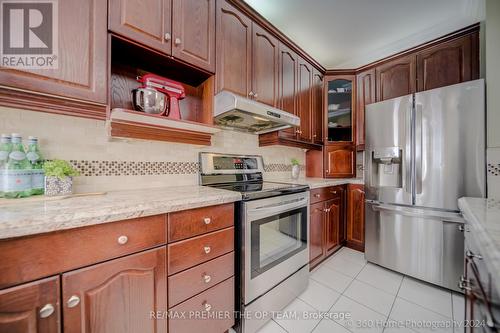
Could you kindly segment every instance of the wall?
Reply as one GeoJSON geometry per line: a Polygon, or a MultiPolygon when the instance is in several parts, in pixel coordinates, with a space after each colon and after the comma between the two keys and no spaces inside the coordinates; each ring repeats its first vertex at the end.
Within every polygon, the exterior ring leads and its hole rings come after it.
{"type": "Polygon", "coordinates": [[[500,1],[496,0],[486,0],[486,29],[485,33],[486,43],[485,49],[486,53],[486,83],[487,105],[487,143],[488,181],[488,197],[493,198],[500,199],[500,92],[500,10],[500,1]]]}
{"type": "Polygon", "coordinates": [[[87,192],[197,184],[199,175],[198,154],[203,151],[230,153],[257,154],[263,155],[266,172],[264,176],[268,178],[285,178],[290,176],[290,158],[297,158],[301,164],[305,163],[305,154],[302,149],[283,147],[259,147],[257,135],[228,131],[217,133],[213,138],[211,147],[152,141],[109,139],[105,127],[105,122],[101,121],[0,107],[0,133],[20,132],[26,139],[30,134],[39,137],[41,148],[45,158],[70,160],[81,172],[82,176],[75,178],[75,192],[87,192]]]}

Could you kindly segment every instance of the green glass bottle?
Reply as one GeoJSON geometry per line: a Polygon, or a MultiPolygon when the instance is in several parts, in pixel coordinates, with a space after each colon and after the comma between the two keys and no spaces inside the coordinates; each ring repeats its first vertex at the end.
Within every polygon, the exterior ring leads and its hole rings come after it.
{"type": "Polygon", "coordinates": [[[12,149],[11,138],[11,136],[7,134],[2,134],[0,140],[0,198],[5,196],[4,195],[4,177],[5,173],[4,171],[6,168],[8,157],[12,149]]]}
{"type": "Polygon", "coordinates": [[[31,167],[31,195],[39,195],[44,193],[44,179],[43,160],[42,155],[39,148],[38,141],[37,137],[30,136],[28,139],[28,147],[27,151],[26,156],[30,163],[31,167]]]}
{"type": "Polygon", "coordinates": [[[12,150],[9,155],[9,158],[6,165],[4,179],[4,198],[16,198],[27,197],[31,195],[31,167],[30,163],[26,157],[26,153],[22,144],[22,136],[16,133],[12,133],[12,150]]]}

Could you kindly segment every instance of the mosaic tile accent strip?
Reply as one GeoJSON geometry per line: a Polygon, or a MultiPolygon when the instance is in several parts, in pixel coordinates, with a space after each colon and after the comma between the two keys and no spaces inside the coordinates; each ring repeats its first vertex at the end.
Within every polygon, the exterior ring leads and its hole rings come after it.
{"type": "MultiPolygon", "coordinates": [[[[200,170],[200,166],[198,162],[166,162],[156,161],[152,162],[146,161],[120,161],[76,160],[69,160],[73,167],[79,171],[82,176],[138,176],[157,175],[180,174],[197,174],[200,170]]],[[[276,163],[271,163],[264,166],[265,172],[291,172],[292,166],[288,164],[276,163]]],[[[301,165],[301,170],[305,170],[305,165],[301,165]]]]}
{"type": "Polygon", "coordinates": [[[500,176],[500,164],[496,164],[488,163],[487,166],[487,173],[492,176],[500,176]]]}

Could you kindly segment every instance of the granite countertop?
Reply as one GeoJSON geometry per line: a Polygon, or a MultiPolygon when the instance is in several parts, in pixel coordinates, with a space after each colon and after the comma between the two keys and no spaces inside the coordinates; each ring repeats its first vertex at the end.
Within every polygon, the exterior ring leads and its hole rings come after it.
{"type": "Polygon", "coordinates": [[[458,204],[461,211],[468,224],[468,229],[476,241],[475,243],[479,248],[481,254],[484,258],[491,275],[500,276],[500,201],[491,199],[479,198],[473,198],[465,197],[459,199],[458,204]]]}
{"type": "Polygon", "coordinates": [[[240,193],[208,187],[196,186],[181,186],[123,191],[115,191],[100,195],[80,197],[74,197],[65,199],[14,203],[0,207],[0,239],[10,238],[98,224],[139,217],[148,216],[182,210],[233,202],[241,200],[240,193]]]}
{"type": "Polygon", "coordinates": [[[269,181],[294,184],[308,185],[312,189],[347,184],[364,184],[363,178],[338,178],[334,179],[316,178],[307,177],[305,178],[300,178],[296,180],[290,178],[280,179],[269,179],[269,181]]]}

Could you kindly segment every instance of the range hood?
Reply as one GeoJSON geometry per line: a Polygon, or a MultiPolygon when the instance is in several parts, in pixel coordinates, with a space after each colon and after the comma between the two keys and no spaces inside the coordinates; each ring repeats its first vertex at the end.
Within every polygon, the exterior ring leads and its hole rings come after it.
{"type": "Polygon", "coordinates": [[[214,121],[217,126],[225,128],[257,134],[261,134],[284,129],[292,127],[296,127],[300,126],[300,118],[287,112],[237,95],[227,91],[222,91],[215,96],[215,102],[214,121]]]}

